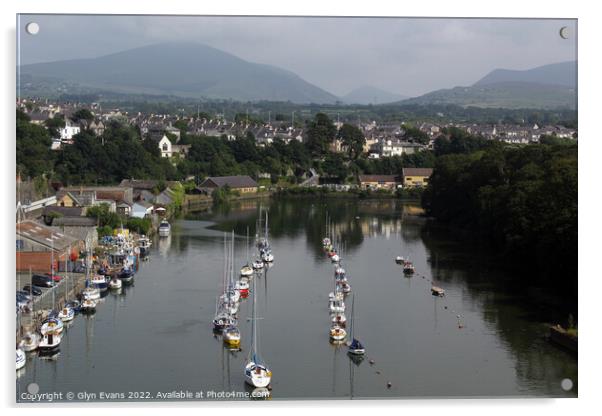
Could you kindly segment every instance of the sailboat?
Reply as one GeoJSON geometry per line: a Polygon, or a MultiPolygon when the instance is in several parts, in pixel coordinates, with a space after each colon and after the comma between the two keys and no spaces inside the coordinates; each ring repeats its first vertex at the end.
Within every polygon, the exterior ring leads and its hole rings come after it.
{"type": "Polygon", "coordinates": [[[240,271],[240,275],[243,276],[248,277],[253,275],[253,268],[250,262],[249,255],[249,229],[247,226],[247,233],[246,238],[247,236],[246,247],[246,264],[242,267],[240,271]]]}
{"type": "Polygon", "coordinates": [[[224,329],[222,334],[224,343],[229,346],[238,347],[240,346],[241,339],[241,335],[239,329],[234,325],[230,325],[224,329]]]}
{"type": "Polygon", "coordinates": [[[258,241],[258,247],[260,254],[261,259],[266,263],[270,263],[274,261],[274,257],[271,250],[268,237],[269,232],[268,217],[268,213],[266,210],[264,237],[258,241]]]}
{"type": "Polygon", "coordinates": [[[227,238],[224,232],[224,267],[222,277],[222,295],[218,296],[216,303],[216,310],[213,322],[214,331],[222,331],[231,326],[236,325],[235,315],[238,311],[238,303],[233,299],[233,294],[239,294],[232,286],[232,263],[227,244],[227,238]]]}
{"type": "Polygon", "coordinates": [[[365,354],[365,348],[361,342],[355,338],[354,329],[355,331],[354,320],[354,313],[355,295],[353,295],[352,303],[352,307],[350,327],[350,337],[352,340],[348,345],[348,353],[354,355],[361,355],[365,354]]]}
{"type": "Polygon", "coordinates": [[[267,387],[271,381],[272,373],[265,363],[264,363],[259,354],[257,345],[258,343],[258,337],[256,309],[256,294],[255,285],[256,279],[254,278],[252,291],[253,293],[251,336],[251,346],[248,359],[244,369],[245,381],[250,385],[256,387],[267,387]]]}
{"type": "MultiPolygon", "coordinates": [[[[58,318],[62,320],[64,322],[68,322],[73,320],[75,315],[75,310],[67,304],[66,303],[58,314],[58,318]]],[[[66,280],[65,283],[65,299],[67,299],[68,291],[68,280],[66,280]]],[[[65,267],[65,274],[67,270],[67,267],[65,267]]],[[[66,274],[65,277],[67,277],[66,274]]]]}
{"type": "Polygon", "coordinates": [[[38,333],[36,332],[30,332],[28,333],[27,333],[23,336],[20,344],[20,348],[24,351],[29,352],[33,351],[37,349],[40,341],[40,337],[38,333]]]}

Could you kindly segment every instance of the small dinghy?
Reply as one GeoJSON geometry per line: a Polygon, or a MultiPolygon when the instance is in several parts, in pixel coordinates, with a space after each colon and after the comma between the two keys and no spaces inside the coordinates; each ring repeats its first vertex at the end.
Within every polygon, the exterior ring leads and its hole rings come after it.
{"type": "Polygon", "coordinates": [[[330,257],[332,262],[334,263],[338,263],[340,260],[340,259],[339,255],[335,253],[335,254],[330,257]]]}
{"type": "Polygon", "coordinates": [[[29,352],[33,351],[37,349],[40,341],[40,337],[37,332],[32,332],[24,335],[20,344],[20,348],[25,352],[29,352]]]}
{"type": "Polygon", "coordinates": [[[346,337],[347,333],[346,333],[345,329],[340,326],[335,324],[330,328],[329,335],[331,340],[334,341],[338,342],[343,341],[346,337]]]}
{"type": "Polygon", "coordinates": [[[405,259],[401,256],[397,256],[395,260],[396,263],[401,265],[402,264],[404,263],[405,259]]]}
{"type": "Polygon", "coordinates": [[[58,315],[58,318],[62,320],[64,322],[72,321],[73,320],[75,315],[75,311],[70,307],[65,305],[61,310],[58,315]]]}
{"type": "Polygon", "coordinates": [[[232,347],[240,347],[241,337],[240,332],[236,326],[229,326],[224,329],[222,334],[224,343],[232,347]]]}
{"type": "Polygon", "coordinates": [[[64,327],[62,320],[59,319],[57,314],[57,317],[47,318],[42,324],[40,331],[43,336],[48,333],[53,333],[60,334],[64,327]]]}
{"type": "Polygon", "coordinates": [[[25,352],[22,349],[18,348],[16,350],[16,370],[18,370],[24,367],[26,363],[26,356],[25,352]]]}
{"type": "Polygon", "coordinates": [[[436,286],[432,286],[431,288],[431,292],[433,296],[436,296],[441,297],[445,296],[445,290],[441,288],[436,286]]]}
{"type": "Polygon", "coordinates": [[[119,279],[115,277],[109,281],[108,285],[111,290],[115,290],[123,288],[122,287],[122,281],[119,279]]]}
{"type": "Polygon", "coordinates": [[[55,351],[59,347],[61,340],[61,335],[51,332],[50,332],[43,335],[38,347],[41,353],[51,353],[55,351]]]}

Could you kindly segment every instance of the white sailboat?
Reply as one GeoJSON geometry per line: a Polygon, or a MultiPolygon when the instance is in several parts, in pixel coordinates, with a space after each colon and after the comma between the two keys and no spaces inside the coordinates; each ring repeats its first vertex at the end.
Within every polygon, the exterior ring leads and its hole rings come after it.
{"type": "Polygon", "coordinates": [[[58,314],[59,319],[64,322],[68,322],[73,320],[75,315],[75,311],[71,307],[67,306],[64,306],[58,314]]]}
{"type": "Polygon", "coordinates": [[[246,264],[242,267],[240,271],[240,275],[245,277],[249,277],[253,275],[253,269],[249,256],[249,229],[247,226],[246,245],[246,264]]]}
{"type": "Polygon", "coordinates": [[[251,325],[251,346],[247,362],[244,369],[245,382],[254,387],[261,388],[266,387],[270,384],[272,375],[271,371],[264,362],[259,354],[257,345],[258,343],[258,337],[256,309],[256,297],[255,280],[254,278],[252,291],[253,293],[253,297],[251,325]]]}

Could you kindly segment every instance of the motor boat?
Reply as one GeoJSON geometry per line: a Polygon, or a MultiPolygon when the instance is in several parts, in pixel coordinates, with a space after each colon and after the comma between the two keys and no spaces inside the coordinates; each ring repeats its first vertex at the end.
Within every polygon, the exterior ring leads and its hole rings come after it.
{"type": "Polygon", "coordinates": [[[43,336],[49,333],[53,333],[60,334],[63,330],[64,326],[62,320],[57,317],[48,318],[43,322],[41,326],[40,331],[43,336]]]}
{"type": "Polygon", "coordinates": [[[18,348],[16,350],[16,370],[18,370],[24,367],[26,363],[26,356],[25,352],[22,349],[18,348]]]}
{"type": "Polygon", "coordinates": [[[20,347],[23,351],[28,352],[29,352],[33,351],[37,349],[40,341],[40,337],[38,333],[36,332],[31,332],[24,335],[23,335],[22,339],[20,343],[20,347]]]}
{"type": "Polygon", "coordinates": [[[147,257],[150,252],[150,248],[152,244],[151,240],[147,237],[143,235],[138,239],[137,244],[138,250],[141,257],[147,257]]]}
{"type": "Polygon", "coordinates": [[[75,315],[75,311],[70,307],[68,306],[64,306],[59,312],[58,317],[64,322],[72,321],[73,320],[75,315]]]}
{"type": "Polygon", "coordinates": [[[403,264],[405,260],[402,256],[397,256],[395,260],[396,263],[399,264],[403,264]]]}
{"type": "Polygon", "coordinates": [[[118,278],[114,277],[109,281],[108,286],[111,290],[116,290],[122,288],[122,281],[118,278]]]}
{"type": "Polygon", "coordinates": [[[160,237],[166,237],[170,235],[171,227],[171,226],[166,220],[162,220],[158,228],[158,233],[160,237]]]}
{"type": "Polygon", "coordinates": [[[241,335],[239,329],[235,326],[228,326],[223,330],[222,335],[224,343],[228,345],[234,347],[239,347],[241,340],[241,335]]]}

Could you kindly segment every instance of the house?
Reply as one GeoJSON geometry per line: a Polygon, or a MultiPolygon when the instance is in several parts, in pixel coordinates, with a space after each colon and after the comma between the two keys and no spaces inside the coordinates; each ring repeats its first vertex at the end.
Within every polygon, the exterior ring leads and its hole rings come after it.
{"type": "Polygon", "coordinates": [[[74,135],[80,133],[80,126],[72,123],[70,120],[67,120],[64,127],[61,129],[59,131],[61,141],[70,141],[72,140],[74,135]]]}
{"type": "Polygon", "coordinates": [[[123,201],[118,201],[116,204],[116,210],[117,214],[124,216],[131,216],[132,204],[122,200],[123,201]]]}
{"type": "Polygon", "coordinates": [[[420,187],[428,185],[429,178],[432,174],[433,170],[432,168],[402,168],[403,182],[403,187],[420,187]]]}
{"type": "Polygon", "coordinates": [[[172,144],[168,137],[164,134],[160,140],[158,142],[158,146],[160,150],[161,154],[162,157],[169,158],[172,156],[172,144]]]}
{"type": "Polygon", "coordinates": [[[54,270],[58,269],[58,262],[66,261],[70,259],[77,258],[79,251],[83,246],[83,241],[78,240],[63,233],[57,229],[43,225],[31,220],[16,223],[16,271],[51,272],[51,263],[54,259],[54,270]]]}
{"type": "Polygon", "coordinates": [[[401,178],[397,175],[359,175],[358,180],[359,178],[360,188],[365,189],[388,189],[392,190],[400,186],[402,182],[401,178]]]}
{"type": "Polygon", "coordinates": [[[257,192],[258,188],[257,182],[247,175],[243,175],[239,176],[207,177],[198,187],[202,189],[207,189],[208,193],[214,192],[213,190],[222,188],[226,186],[233,190],[243,193],[252,193],[257,192]]]}

